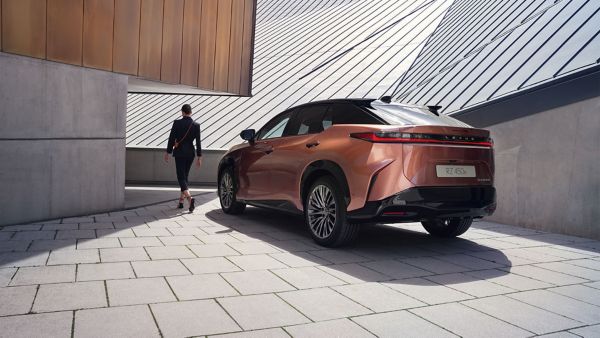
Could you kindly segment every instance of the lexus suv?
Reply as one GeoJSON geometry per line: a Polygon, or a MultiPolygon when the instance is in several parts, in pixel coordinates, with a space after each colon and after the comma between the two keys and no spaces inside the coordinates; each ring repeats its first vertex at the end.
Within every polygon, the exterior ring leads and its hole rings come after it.
{"type": "Polygon", "coordinates": [[[242,131],[241,137],[245,142],[230,148],[218,165],[218,193],[222,210],[228,214],[242,214],[247,205],[270,208],[304,215],[305,222],[315,241],[320,245],[333,247],[350,243],[356,238],[362,223],[383,223],[420,222],[429,234],[440,237],[454,237],[462,234],[471,226],[473,219],[491,215],[496,207],[495,189],[493,185],[494,169],[493,143],[487,130],[476,129],[451,117],[438,113],[438,107],[413,106],[391,102],[388,96],[381,99],[341,99],[313,102],[291,108],[277,115],[257,131],[250,129],[242,131]]]}

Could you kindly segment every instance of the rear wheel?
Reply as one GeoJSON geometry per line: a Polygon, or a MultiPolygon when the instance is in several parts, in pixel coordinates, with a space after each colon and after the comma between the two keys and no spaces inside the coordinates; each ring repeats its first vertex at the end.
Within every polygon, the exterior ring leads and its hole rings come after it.
{"type": "Polygon", "coordinates": [[[305,222],[309,229],[313,238],[318,244],[329,247],[335,247],[351,244],[356,238],[359,231],[359,225],[347,222],[345,200],[341,189],[331,177],[321,177],[314,182],[311,186],[306,197],[304,210],[305,222]]]}
{"type": "Polygon", "coordinates": [[[445,219],[436,219],[424,221],[423,220],[422,224],[426,231],[433,236],[447,238],[456,237],[466,232],[470,227],[473,221],[473,218],[447,218],[445,219]]]}
{"type": "Polygon", "coordinates": [[[227,214],[242,214],[246,207],[246,204],[237,201],[236,196],[235,186],[233,176],[233,167],[228,167],[223,170],[219,176],[218,191],[219,199],[221,206],[222,210],[227,214]]]}

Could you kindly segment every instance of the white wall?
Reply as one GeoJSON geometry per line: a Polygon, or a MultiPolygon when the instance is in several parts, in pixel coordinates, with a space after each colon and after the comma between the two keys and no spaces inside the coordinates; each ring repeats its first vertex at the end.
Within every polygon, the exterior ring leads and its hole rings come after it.
{"type": "Polygon", "coordinates": [[[600,96],[487,127],[495,140],[496,162],[496,186],[498,197],[498,209],[489,219],[499,222],[548,231],[596,238],[600,238],[600,96]]]}

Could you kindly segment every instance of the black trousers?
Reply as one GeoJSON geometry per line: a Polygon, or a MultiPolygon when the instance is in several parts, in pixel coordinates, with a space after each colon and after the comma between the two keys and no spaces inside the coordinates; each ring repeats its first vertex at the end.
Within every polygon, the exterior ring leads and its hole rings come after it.
{"type": "Polygon", "coordinates": [[[189,172],[194,160],[194,157],[175,157],[176,170],[178,182],[180,186],[182,192],[188,189],[188,178],[189,172]]]}

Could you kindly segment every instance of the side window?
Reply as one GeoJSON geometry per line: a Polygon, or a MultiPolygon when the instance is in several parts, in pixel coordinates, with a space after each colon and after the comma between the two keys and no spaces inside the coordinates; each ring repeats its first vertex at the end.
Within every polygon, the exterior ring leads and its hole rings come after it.
{"type": "Polygon", "coordinates": [[[273,119],[266,124],[259,132],[257,136],[257,140],[262,140],[280,137],[282,137],[292,113],[291,112],[287,112],[273,119]]]}
{"type": "Polygon", "coordinates": [[[323,117],[328,107],[324,105],[313,105],[315,106],[310,106],[300,109],[293,119],[288,130],[286,130],[286,136],[301,135],[309,134],[318,133],[324,130],[322,122],[323,121],[323,117]]]}
{"type": "Polygon", "coordinates": [[[323,120],[323,126],[326,130],[330,125],[347,124],[373,124],[380,125],[384,123],[364,110],[352,104],[340,103],[334,103],[331,107],[323,120]]]}

